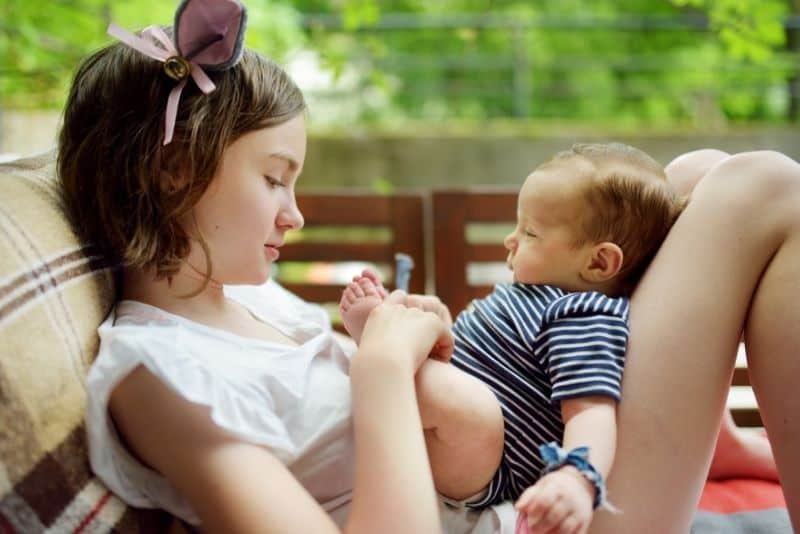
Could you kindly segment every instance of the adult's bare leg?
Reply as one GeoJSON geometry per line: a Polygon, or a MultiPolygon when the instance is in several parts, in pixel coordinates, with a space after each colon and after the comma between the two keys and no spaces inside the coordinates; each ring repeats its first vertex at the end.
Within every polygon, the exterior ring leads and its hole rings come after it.
{"type": "MultiPolygon", "coordinates": [[[[797,391],[800,374],[800,266],[800,247],[799,224],[795,220],[795,227],[786,233],[784,244],[775,254],[761,281],[752,301],[745,329],[745,343],[747,351],[749,373],[779,471],[779,475],[795,532],[800,532],[800,398],[797,391]]],[[[775,209],[781,211],[800,208],[800,197],[787,195],[775,209]]],[[[778,217],[777,213],[764,214],[768,217],[778,217]]]]}
{"type": "Polygon", "coordinates": [[[768,439],[759,432],[738,428],[730,413],[727,409],[723,415],[708,475],[709,479],[719,480],[731,478],[756,478],[773,481],[778,481],[778,474],[774,456],[768,439]]]}
{"type": "MultiPolygon", "coordinates": [[[[759,478],[778,481],[778,476],[774,457],[768,439],[760,434],[737,427],[729,411],[724,411],[708,475],[708,479],[722,479],[734,477],[759,478]]],[[[665,167],[667,179],[681,195],[689,195],[702,178],[715,166],[731,155],[718,149],[700,149],[677,157],[665,167]]]]}
{"type": "Polygon", "coordinates": [[[715,166],[731,155],[723,151],[715,149],[700,149],[677,157],[665,166],[665,171],[668,180],[677,191],[682,195],[688,195],[705,175],[715,166]]]}
{"type": "Polygon", "coordinates": [[[618,445],[615,463],[609,478],[609,497],[623,512],[617,515],[600,513],[595,516],[591,532],[638,532],[658,524],[660,531],[687,533],[706,477],[726,397],[740,334],[747,320],[753,381],[773,445],[795,529],[800,529],[800,460],[792,454],[800,448],[800,399],[794,391],[796,378],[800,375],[797,350],[800,343],[800,284],[787,280],[800,264],[800,164],[772,151],[734,155],[714,166],[694,191],[692,201],[677,222],[631,300],[631,334],[620,406],[618,445]]]}

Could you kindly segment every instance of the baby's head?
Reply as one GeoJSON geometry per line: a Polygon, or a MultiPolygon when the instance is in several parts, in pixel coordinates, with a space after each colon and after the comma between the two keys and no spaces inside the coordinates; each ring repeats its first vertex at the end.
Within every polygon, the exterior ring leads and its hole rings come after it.
{"type": "Polygon", "coordinates": [[[684,201],[667,182],[662,167],[644,152],[622,143],[577,145],[560,153],[535,169],[527,178],[519,194],[517,227],[503,242],[509,251],[508,262],[517,282],[553,285],[571,291],[593,290],[616,296],[630,294],[685,205],[684,201]]]}
{"type": "Polygon", "coordinates": [[[209,252],[202,235],[192,230],[193,209],[210,185],[228,147],[247,133],[283,124],[303,113],[306,104],[299,89],[278,65],[250,50],[244,50],[238,63],[224,70],[204,69],[217,88],[204,95],[190,76],[180,96],[172,141],[165,146],[165,109],[170,93],[177,84],[164,72],[164,64],[122,43],[116,43],[99,50],[80,64],[69,94],[58,144],[58,170],[65,209],[83,240],[96,246],[113,264],[153,271],[158,279],[174,275],[189,252],[191,239],[199,240],[203,251],[209,252]]]}

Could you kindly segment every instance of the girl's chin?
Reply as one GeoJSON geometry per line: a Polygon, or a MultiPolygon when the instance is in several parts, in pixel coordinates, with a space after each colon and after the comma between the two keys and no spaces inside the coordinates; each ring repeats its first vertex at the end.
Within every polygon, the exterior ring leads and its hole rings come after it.
{"type": "Polygon", "coordinates": [[[271,266],[268,266],[259,272],[253,272],[246,274],[245,273],[234,282],[229,282],[228,285],[248,285],[257,286],[265,284],[272,276],[272,271],[271,266]]]}

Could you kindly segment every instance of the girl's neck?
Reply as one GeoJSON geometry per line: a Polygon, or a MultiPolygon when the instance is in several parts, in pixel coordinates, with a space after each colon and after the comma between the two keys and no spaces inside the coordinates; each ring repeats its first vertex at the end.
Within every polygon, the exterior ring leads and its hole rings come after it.
{"type": "Polygon", "coordinates": [[[219,313],[226,309],[227,305],[222,284],[214,280],[210,280],[204,289],[197,293],[205,278],[200,271],[184,262],[177,274],[169,278],[156,280],[155,273],[149,270],[133,269],[125,269],[123,273],[121,299],[126,300],[134,300],[155,306],[170,312],[189,317],[219,313]]]}

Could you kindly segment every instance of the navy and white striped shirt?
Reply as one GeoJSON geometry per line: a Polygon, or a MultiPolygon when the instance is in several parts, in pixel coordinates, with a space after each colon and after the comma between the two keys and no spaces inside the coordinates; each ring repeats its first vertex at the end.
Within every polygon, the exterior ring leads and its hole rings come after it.
{"type": "Polygon", "coordinates": [[[538,445],[553,441],[562,442],[564,428],[560,411],[560,400],[598,395],[619,399],[627,338],[628,299],[609,297],[597,292],[570,293],[552,286],[515,283],[496,286],[493,292],[485,298],[473,301],[469,309],[459,315],[454,327],[455,345],[453,364],[487,384],[499,398],[505,420],[505,439],[504,458],[485,499],[470,506],[481,507],[508,499],[515,499],[538,479],[544,464],[539,455],[538,445]]]}

